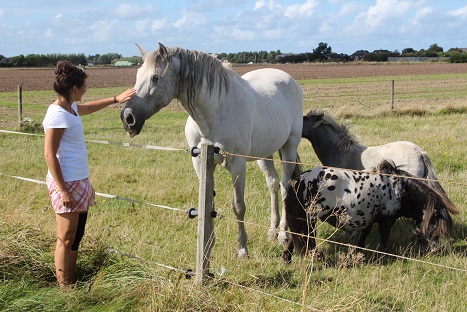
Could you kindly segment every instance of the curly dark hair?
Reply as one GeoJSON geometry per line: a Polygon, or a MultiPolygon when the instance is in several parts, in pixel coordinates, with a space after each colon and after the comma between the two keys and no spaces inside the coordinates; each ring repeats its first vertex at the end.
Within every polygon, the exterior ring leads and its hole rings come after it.
{"type": "Polygon", "coordinates": [[[58,61],[56,67],[55,71],[56,77],[54,84],[54,89],[56,93],[64,97],[69,101],[70,99],[70,93],[74,85],[80,89],[88,76],[84,71],[84,70],[74,65],[67,61],[58,61]]]}

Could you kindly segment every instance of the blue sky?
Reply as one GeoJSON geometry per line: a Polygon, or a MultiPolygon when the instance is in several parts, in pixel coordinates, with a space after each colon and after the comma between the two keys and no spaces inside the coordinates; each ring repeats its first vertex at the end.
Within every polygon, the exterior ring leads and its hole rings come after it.
{"type": "Polygon", "coordinates": [[[117,53],[127,56],[139,55],[134,42],[149,50],[154,50],[159,42],[163,44],[213,53],[252,51],[310,52],[321,42],[327,43],[334,52],[351,54],[360,49],[372,51],[377,49],[400,50],[405,48],[424,49],[435,43],[447,50],[452,47],[467,48],[467,2],[463,0],[367,0],[359,1],[337,0],[203,0],[199,1],[167,0],[162,1],[146,0],[81,0],[0,0],[0,54],[9,57],[22,54],[83,53],[87,55],[117,53]]]}

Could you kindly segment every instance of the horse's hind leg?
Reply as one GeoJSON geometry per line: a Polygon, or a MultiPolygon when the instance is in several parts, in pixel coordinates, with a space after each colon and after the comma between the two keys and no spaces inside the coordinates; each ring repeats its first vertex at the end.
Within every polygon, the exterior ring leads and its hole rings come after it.
{"type": "Polygon", "coordinates": [[[288,183],[295,171],[297,171],[297,176],[299,175],[298,171],[301,171],[299,165],[295,163],[298,159],[297,148],[298,144],[300,141],[301,137],[298,138],[298,140],[293,140],[292,136],[287,143],[280,149],[279,154],[281,158],[282,162],[282,177],[281,181],[282,207],[282,213],[281,220],[279,224],[279,229],[278,240],[280,244],[288,240],[287,230],[287,226],[285,204],[285,200],[287,193],[288,183]]]}
{"type": "Polygon", "coordinates": [[[268,231],[268,241],[274,241],[278,235],[277,228],[279,225],[280,218],[279,209],[278,197],[279,185],[279,177],[274,165],[274,163],[271,156],[267,158],[272,160],[257,160],[257,162],[260,168],[264,174],[268,188],[270,193],[271,209],[271,214],[270,227],[268,231]]]}

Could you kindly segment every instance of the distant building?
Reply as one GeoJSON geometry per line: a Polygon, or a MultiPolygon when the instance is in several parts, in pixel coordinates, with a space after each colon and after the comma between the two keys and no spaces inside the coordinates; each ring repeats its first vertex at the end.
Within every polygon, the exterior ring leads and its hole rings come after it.
{"type": "Polygon", "coordinates": [[[369,51],[365,50],[359,50],[355,52],[350,56],[351,59],[355,61],[356,60],[362,60],[364,56],[365,55],[369,53],[369,51]]]}
{"type": "Polygon", "coordinates": [[[129,67],[135,65],[131,62],[127,61],[119,61],[115,62],[114,66],[119,67],[129,67]]]}
{"type": "Polygon", "coordinates": [[[375,50],[371,53],[382,53],[388,54],[392,53],[388,50],[378,49],[380,50],[375,50]]]}

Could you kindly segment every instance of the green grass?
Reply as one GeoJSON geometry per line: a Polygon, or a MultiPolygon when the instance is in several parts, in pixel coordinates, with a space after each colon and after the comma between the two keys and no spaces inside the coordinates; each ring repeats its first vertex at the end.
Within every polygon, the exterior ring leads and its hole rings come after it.
{"type": "MultiPolygon", "coordinates": [[[[232,193],[231,179],[227,171],[218,167],[216,171],[216,210],[222,212],[224,219],[214,219],[216,240],[211,265],[215,278],[202,287],[194,287],[181,271],[195,268],[197,221],[187,218],[184,212],[167,210],[143,204],[98,197],[96,206],[91,209],[78,263],[78,284],[73,291],[63,292],[55,284],[53,257],[55,222],[45,186],[9,177],[15,175],[44,181],[47,169],[43,157],[43,137],[0,133],[0,172],[6,174],[0,182],[0,311],[296,311],[312,309],[346,311],[462,311],[466,301],[467,196],[464,190],[467,184],[466,91],[454,92],[453,98],[443,99],[435,92],[421,99],[417,92],[429,93],[437,77],[416,77],[420,81],[405,88],[410,100],[397,99],[398,107],[392,113],[387,104],[389,93],[385,79],[368,89],[366,80],[347,80],[345,89],[340,82],[328,81],[313,84],[313,88],[302,85],[306,93],[305,111],[312,107],[325,110],[352,123],[352,130],[364,145],[377,145],[398,140],[407,140],[422,146],[429,154],[448,194],[462,212],[454,218],[456,225],[452,241],[453,253],[424,256],[419,255],[412,236],[412,224],[404,219],[397,222],[390,238],[390,251],[422,262],[379,256],[371,252],[357,253],[346,247],[320,241],[321,256],[316,259],[295,257],[289,266],[279,261],[283,247],[268,242],[266,235],[269,218],[269,195],[260,169],[253,162],[247,165],[246,216],[250,258],[241,260],[235,257],[237,226],[230,205],[232,193]],[[134,258],[109,252],[109,248],[134,256],[134,258]]],[[[182,209],[197,207],[198,185],[189,154],[184,151],[171,152],[88,143],[91,179],[96,191],[182,209]]],[[[83,118],[86,139],[187,148],[183,130],[187,115],[175,102],[147,121],[141,134],[131,139],[124,133],[119,117],[120,105],[83,118]]],[[[40,124],[48,106],[53,100],[53,93],[43,91],[25,94],[23,115],[40,124]]],[[[0,93],[0,129],[17,130],[16,94],[0,93]]],[[[345,243],[353,242],[347,235],[325,224],[319,224],[319,237],[345,243]]],[[[301,141],[299,152],[305,168],[319,164],[309,142],[301,141]]],[[[85,100],[110,96],[121,89],[89,89],[85,100]]],[[[442,76],[438,80],[458,85],[466,84],[466,76],[442,76]]],[[[376,229],[368,238],[369,248],[376,248],[379,241],[376,229]]]]}

